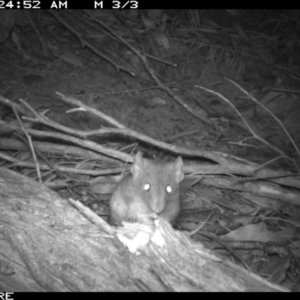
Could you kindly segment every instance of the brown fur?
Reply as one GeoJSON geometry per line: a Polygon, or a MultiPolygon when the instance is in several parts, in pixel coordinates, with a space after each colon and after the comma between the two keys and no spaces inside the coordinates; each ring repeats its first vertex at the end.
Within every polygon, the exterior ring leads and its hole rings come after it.
{"type": "Polygon", "coordinates": [[[136,155],[135,160],[131,168],[131,172],[124,177],[117,185],[113,193],[110,203],[110,224],[120,226],[123,221],[130,222],[137,222],[150,225],[153,224],[154,219],[157,215],[171,223],[174,222],[180,211],[180,196],[179,185],[184,176],[183,169],[183,163],[180,156],[173,162],[167,162],[160,160],[150,160],[143,158],[140,151],[136,155]],[[170,193],[166,190],[172,188],[170,193]]]}

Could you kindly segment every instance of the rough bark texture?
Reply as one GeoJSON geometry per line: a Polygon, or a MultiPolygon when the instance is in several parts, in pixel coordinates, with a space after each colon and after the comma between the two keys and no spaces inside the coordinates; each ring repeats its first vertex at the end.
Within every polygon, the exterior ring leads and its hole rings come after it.
{"type": "Polygon", "coordinates": [[[223,261],[201,245],[190,240],[184,233],[176,231],[167,223],[158,221],[155,228],[133,224],[115,230],[83,206],[74,202],[63,199],[55,192],[42,185],[16,173],[0,168],[0,290],[7,291],[285,291],[281,287],[274,285],[259,277],[227,261],[223,261]]]}

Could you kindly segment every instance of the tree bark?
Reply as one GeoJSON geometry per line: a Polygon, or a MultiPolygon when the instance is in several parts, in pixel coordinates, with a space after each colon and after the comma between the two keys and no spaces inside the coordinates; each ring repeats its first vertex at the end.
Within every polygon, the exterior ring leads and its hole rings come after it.
{"type": "Polygon", "coordinates": [[[286,289],[268,282],[262,278],[230,262],[217,257],[213,252],[204,248],[202,244],[192,241],[185,233],[176,231],[166,222],[158,220],[153,228],[139,224],[128,224],[121,228],[113,228],[79,202],[63,199],[57,193],[30,179],[9,170],[0,167],[0,290],[5,291],[286,291],[286,289]]]}

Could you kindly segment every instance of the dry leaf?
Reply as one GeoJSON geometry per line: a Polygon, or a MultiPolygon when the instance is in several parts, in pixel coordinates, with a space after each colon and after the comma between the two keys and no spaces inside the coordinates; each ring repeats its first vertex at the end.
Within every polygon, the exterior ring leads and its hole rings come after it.
{"type": "Polygon", "coordinates": [[[83,64],[79,57],[71,52],[67,50],[66,50],[58,57],[65,61],[75,66],[82,67],[83,65],[83,64]]]}
{"type": "Polygon", "coordinates": [[[289,267],[290,267],[290,263],[291,255],[287,255],[287,256],[278,259],[272,262],[267,268],[262,271],[264,275],[265,274],[269,274],[272,275],[268,278],[269,280],[278,284],[281,284],[283,280],[284,280],[286,276],[286,272],[289,267]]]}
{"type": "Polygon", "coordinates": [[[249,241],[268,242],[270,239],[270,235],[265,224],[266,223],[260,222],[262,223],[248,225],[240,228],[220,237],[222,240],[231,241],[249,241]]]}

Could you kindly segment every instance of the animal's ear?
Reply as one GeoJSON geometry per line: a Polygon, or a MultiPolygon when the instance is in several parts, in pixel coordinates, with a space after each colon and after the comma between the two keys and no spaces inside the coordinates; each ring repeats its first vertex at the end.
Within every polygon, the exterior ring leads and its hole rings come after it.
{"type": "Polygon", "coordinates": [[[143,160],[142,152],[139,151],[136,155],[135,158],[135,160],[131,167],[131,172],[134,177],[136,177],[143,171],[144,159],[143,160]]]}
{"type": "Polygon", "coordinates": [[[178,157],[173,164],[173,166],[175,173],[174,172],[175,176],[175,180],[178,184],[179,183],[183,180],[184,176],[183,167],[183,161],[181,157],[178,157]]]}

